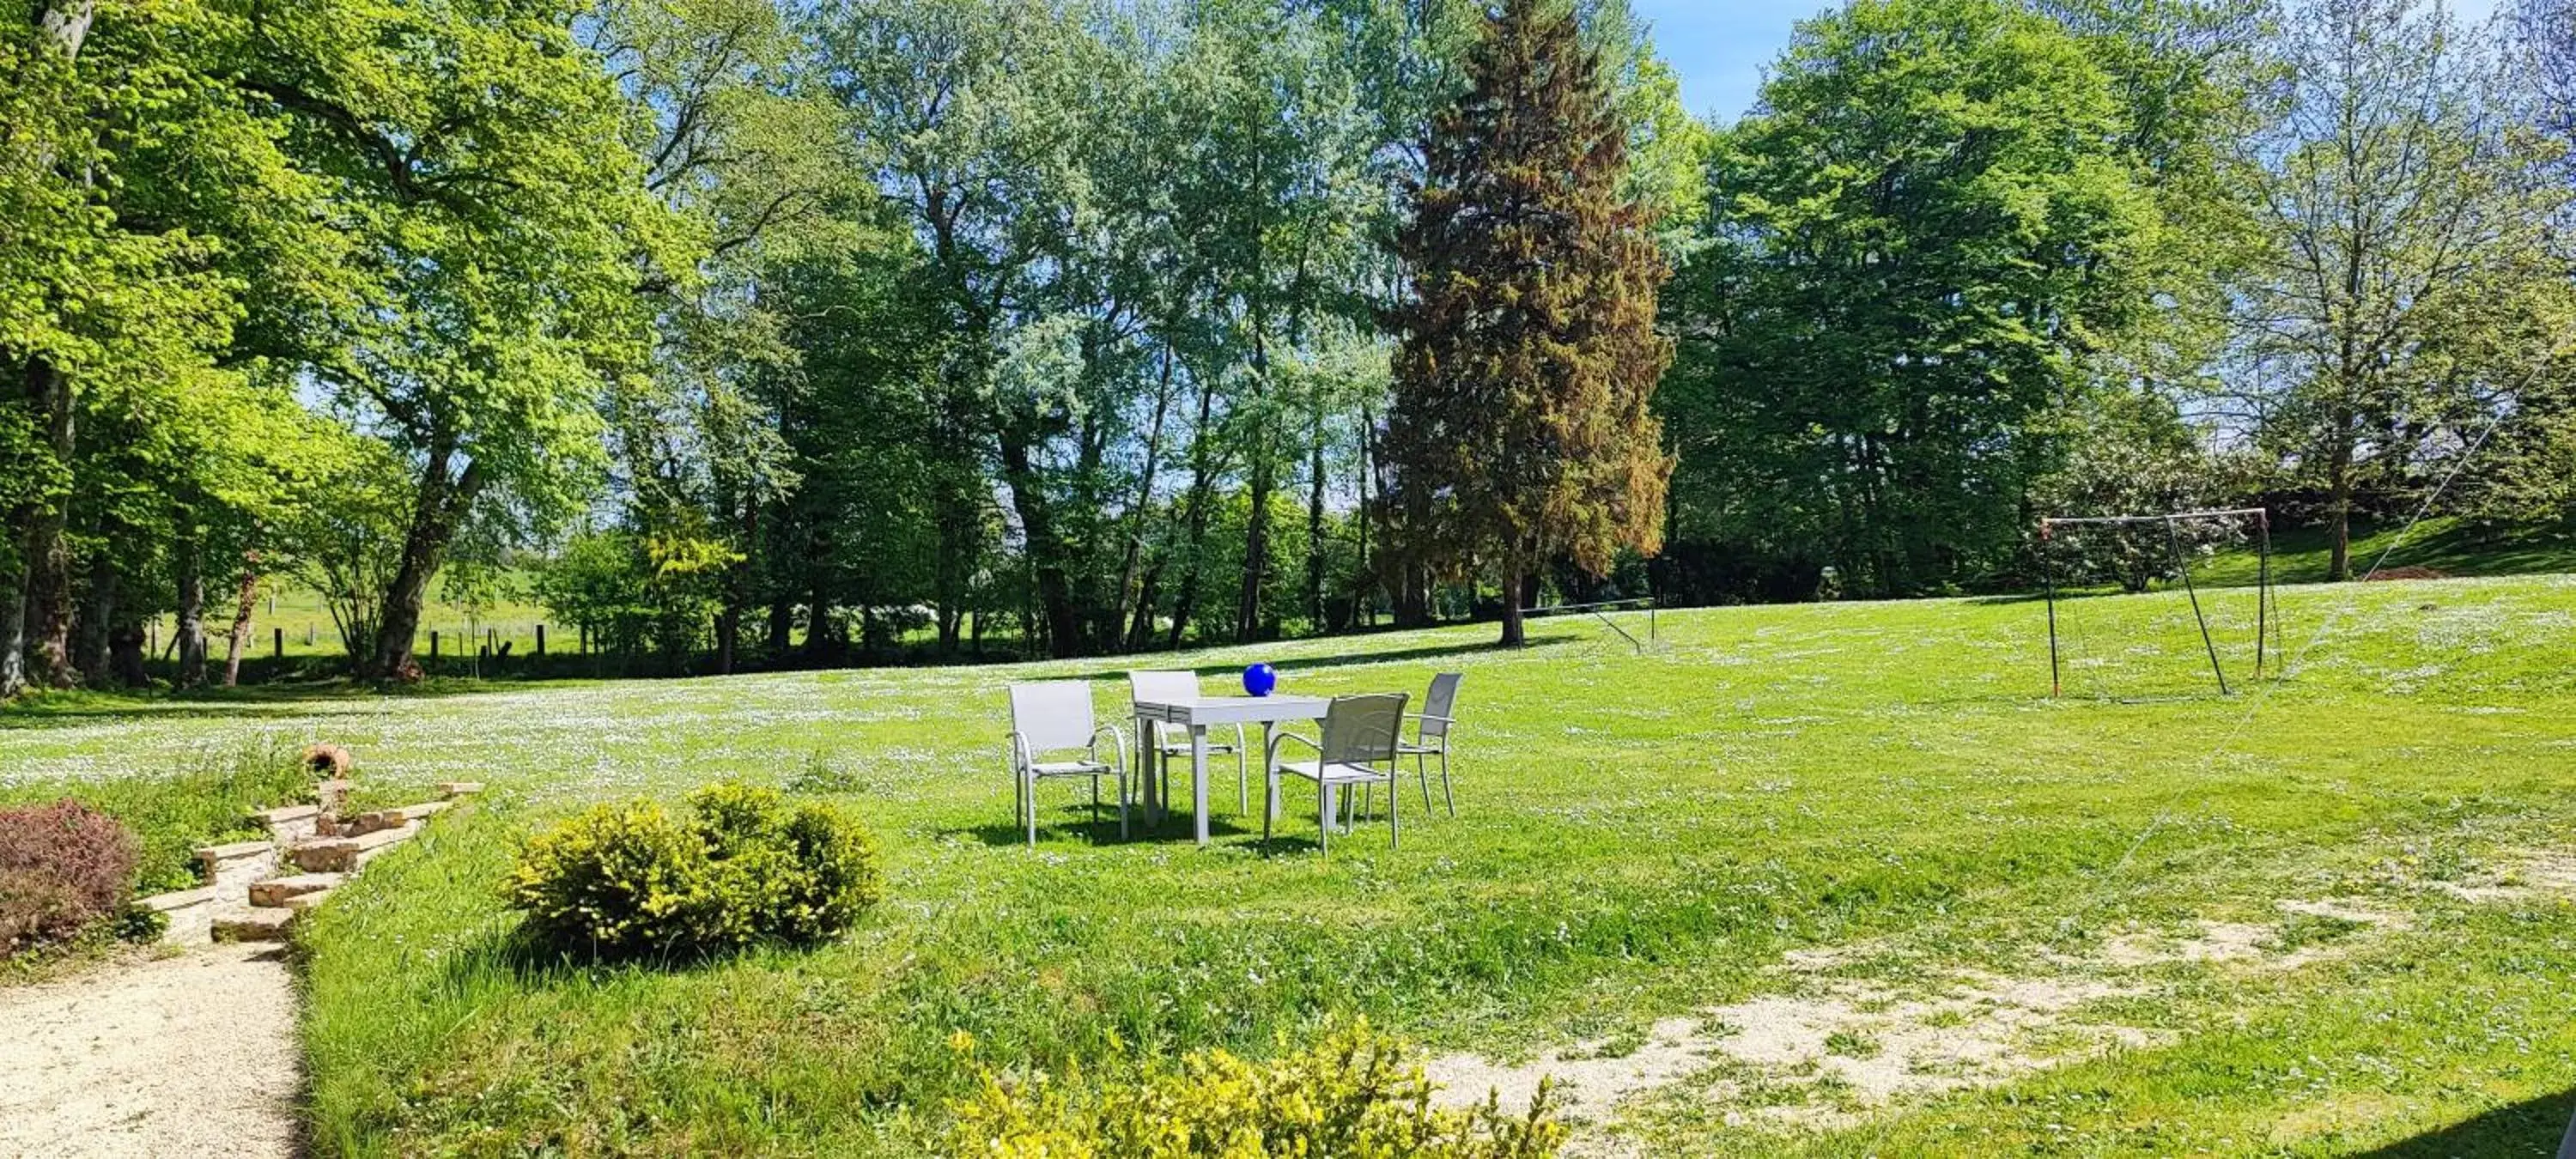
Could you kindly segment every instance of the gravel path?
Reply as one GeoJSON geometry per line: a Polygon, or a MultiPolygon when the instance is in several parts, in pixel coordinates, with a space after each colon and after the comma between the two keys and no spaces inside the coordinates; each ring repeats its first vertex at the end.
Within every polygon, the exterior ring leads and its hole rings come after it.
{"type": "Polygon", "coordinates": [[[275,945],[239,944],[194,950],[186,955],[116,967],[67,980],[0,991],[0,1142],[0,1156],[293,1156],[296,1152],[295,1102],[300,1086],[295,1038],[296,1008],[290,974],[275,945]]]}

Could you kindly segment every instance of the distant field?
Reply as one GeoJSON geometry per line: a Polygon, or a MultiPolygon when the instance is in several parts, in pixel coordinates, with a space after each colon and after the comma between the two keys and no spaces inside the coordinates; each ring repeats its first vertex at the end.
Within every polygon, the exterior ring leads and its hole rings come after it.
{"type": "MultiPolygon", "coordinates": [[[[2414,526],[2399,545],[2400,526],[2355,527],[2351,543],[2352,570],[2356,576],[2368,571],[2396,544],[2400,549],[2389,559],[2391,567],[2422,567],[2453,576],[2493,576],[2576,572],[2576,531],[2562,528],[2485,529],[2456,518],[2435,517],[2414,526]]],[[[2273,578],[2276,583],[2316,583],[2325,581],[2331,558],[2331,538],[2320,528],[2297,528],[2277,532],[2273,543],[2273,578]]],[[[2194,567],[2194,581],[2215,584],[2249,584],[2255,581],[2259,560],[2251,549],[2233,549],[2194,567]]]]}
{"type": "Polygon", "coordinates": [[[197,701],[66,698],[0,716],[0,780],[167,766],[260,738],[348,742],[376,787],[478,778],[495,791],[353,885],[308,932],[313,1140],[321,1155],[592,1153],[919,1154],[978,1065],[1113,1074],[1134,1057],[1217,1043],[1262,1054],[1328,1016],[1362,1014],[1426,1043],[1448,1081],[1524,1092],[1540,1070],[1579,1078],[1586,1139],[1678,1155],[2547,1155],[2566,1119],[2576,1070],[2576,578],[2292,587],[2281,594],[2295,674],[2221,699],[2179,593],[2069,600],[2086,641],[2063,699],[2049,699],[2041,607],[2017,598],[1666,612],[1660,648],[1642,656],[1588,620],[1547,620],[1527,650],[1492,651],[1489,626],[1186,654],[1216,689],[1250,658],[1277,661],[1292,691],[1416,690],[1438,669],[1465,671],[1457,820],[1410,810],[1400,852],[1374,823],[1316,857],[1310,798],[1293,797],[1277,857],[1220,788],[1215,849],[1191,848],[1180,825],[1122,844],[1053,786],[1039,850],[1019,846],[1001,764],[1005,681],[1089,676],[1106,716],[1125,704],[1117,661],[549,685],[197,701]],[[891,900],[845,943],[669,971],[535,967],[508,958],[494,886],[518,834],[585,801],[679,792],[727,776],[834,795],[870,819],[888,848],[891,900]]]}
{"type": "MultiPolygon", "coordinates": [[[[473,648],[460,641],[510,641],[514,655],[534,652],[538,625],[545,624],[549,652],[568,653],[579,651],[579,627],[557,623],[542,607],[523,598],[507,598],[474,610],[450,600],[443,584],[434,588],[414,644],[421,657],[429,656],[435,631],[442,656],[451,658],[473,654],[473,648]]],[[[281,654],[288,659],[339,658],[346,654],[334,621],[317,592],[274,578],[256,602],[247,656],[268,657],[281,654]]],[[[206,628],[215,639],[214,654],[219,660],[233,617],[232,592],[210,593],[206,628]]],[[[175,618],[165,615],[150,626],[155,658],[171,646],[175,631],[175,618]]]]}

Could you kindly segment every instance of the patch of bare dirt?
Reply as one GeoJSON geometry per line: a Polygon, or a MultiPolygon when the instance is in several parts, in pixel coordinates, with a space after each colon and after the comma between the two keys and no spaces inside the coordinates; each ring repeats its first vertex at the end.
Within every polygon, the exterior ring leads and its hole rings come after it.
{"type": "MultiPolygon", "coordinates": [[[[1471,1104],[1497,1092],[1506,1106],[1527,1104],[1543,1077],[1553,1078],[1564,1109],[1576,1120],[1600,1124],[1626,1098],[1728,1064],[1840,1086],[1851,1101],[1866,1106],[1995,1082],[2073,1058],[2154,1041],[2146,1030],[2072,1020],[2068,1013],[2084,1003],[2142,992],[2142,987],[2097,980],[2005,977],[1971,972],[1933,995],[1895,1000],[1865,982],[1833,982],[1811,994],[1765,996],[1655,1023],[1641,1045],[1611,1056],[1598,1041],[1513,1066],[1461,1053],[1432,1059],[1425,1068],[1452,1104],[1471,1104]]],[[[1770,1107],[1766,1113],[1803,1122],[1821,1122],[1837,1113],[1830,1107],[1770,1107]]]]}
{"type": "Polygon", "coordinates": [[[0,1155],[134,1157],[181,1156],[287,1157],[296,1153],[295,1101],[300,1088],[293,986],[277,945],[219,945],[180,956],[119,966],[65,980],[0,991],[0,1121],[0,1155]]]}
{"type": "MultiPolygon", "coordinates": [[[[1639,1043],[1586,1042],[1521,1063],[1501,1063],[1463,1052],[1432,1059],[1425,1068],[1452,1105],[1471,1104],[1497,1092],[1506,1106],[1527,1104],[1543,1078],[1553,1078],[1568,1117],[1579,1125],[1574,1154],[1619,1155],[1619,1141],[1600,1131],[1624,1101],[1651,1091],[1693,1081],[1720,1104],[1743,1100],[1749,1109],[1726,1116],[1731,1123],[1759,1119],[1807,1127],[1844,1126],[1872,1107],[2002,1082],[2045,1068],[2164,1040],[2161,1033],[2084,1015],[2088,1004],[2153,993],[2148,967],[2186,962],[2255,970],[2287,970],[2352,951],[2365,933],[2404,927],[2407,916],[2351,898],[2280,901],[2278,923],[2201,921],[2183,933],[2129,932],[2109,938],[2089,955],[2046,958],[2051,972],[2020,977],[1962,971],[1928,988],[1826,976],[1874,957],[1883,948],[1868,944],[1802,949],[1784,956],[1780,972],[1797,980],[1796,989],[1658,1021],[1639,1043]],[[2352,929],[2318,931],[2300,918],[2350,923],[2352,929]]],[[[2566,866],[2576,882],[2576,858],[2566,866]]]]}
{"type": "Polygon", "coordinates": [[[2576,854],[2556,850],[2529,851],[2510,858],[2497,868],[2460,880],[2422,881],[2425,887],[2474,904],[2500,904],[2548,898],[2576,898],[2576,854]]]}

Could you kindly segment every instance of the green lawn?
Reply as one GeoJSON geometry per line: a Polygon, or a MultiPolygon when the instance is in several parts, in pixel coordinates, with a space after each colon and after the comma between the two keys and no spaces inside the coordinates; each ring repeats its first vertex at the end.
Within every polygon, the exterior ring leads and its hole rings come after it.
{"type": "MultiPolygon", "coordinates": [[[[2387,526],[2357,525],[2351,531],[2350,557],[2353,573],[2360,576],[2386,557],[2389,567],[2426,567],[2449,576],[2490,576],[2576,572],[2576,529],[2544,526],[2487,527],[2454,517],[2430,517],[2399,534],[2404,524],[2387,526]]],[[[2325,581],[2331,558],[2331,538],[2321,527],[2276,530],[2273,546],[2273,578],[2275,583],[2316,583],[2325,581]]],[[[2251,547],[2227,550],[2193,569],[2194,582],[2236,586],[2256,582],[2259,559],[2251,547]]]]}
{"type": "MultiPolygon", "coordinates": [[[[1543,621],[1527,650],[1489,650],[1490,626],[1188,654],[1215,685],[1251,657],[1276,660],[1294,692],[1420,689],[1435,670],[1464,671],[1458,819],[1410,817],[1400,853],[1370,824],[1319,859],[1307,820],[1267,859],[1223,789],[1215,849],[1192,848],[1182,823],[1122,845],[1052,786],[1039,850],[1017,843],[1002,765],[1005,680],[1092,676],[1104,714],[1124,706],[1120,662],[808,673],[403,696],[51,701],[0,717],[0,781],[166,766],[263,737],[344,741],[388,792],[477,778],[493,792],[371,869],[307,929],[312,1137],[320,1154],[920,1154],[980,1064],[1113,1074],[1135,1056],[1217,1044],[1262,1054],[1327,1017],[1361,1013],[1444,1054],[1470,1052],[1505,1066],[1565,1053],[1607,1072],[1656,1060],[1661,1020],[1707,1018],[1712,1040],[1759,1033],[1745,1012],[1825,998],[1935,1038],[1983,1033],[1981,1015],[1938,1004],[1963,988],[2058,993],[2049,1017],[2009,1027],[2013,1062],[1978,1075],[1909,1074],[1884,1101],[1813,1058],[1769,1067],[1701,1045],[1585,1128],[1658,1155],[2549,1154],[2576,1093],[2576,879],[2552,876],[2576,858],[2576,579],[2551,576],[2283,589],[2291,678],[2253,681],[2248,594],[2210,600],[2238,697],[2218,698],[2180,593],[2067,600],[2069,696],[2051,700],[2041,605],[2029,600],[1935,601],[1665,612],[1661,648],[1642,656],[1589,620],[1543,621]],[[890,900],[843,943],[680,968],[567,969],[512,959],[494,887],[519,833],[585,801],[682,790],[720,776],[835,789],[884,839],[890,900]]],[[[1904,1034],[1839,1029],[1827,1042],[1837,1060],[1906,1058],[1904,1034]]]]}

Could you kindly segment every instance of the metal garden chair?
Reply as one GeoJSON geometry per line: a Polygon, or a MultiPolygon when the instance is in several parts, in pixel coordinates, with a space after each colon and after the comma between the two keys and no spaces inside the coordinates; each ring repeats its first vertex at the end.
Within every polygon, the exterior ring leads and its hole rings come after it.
{"type": "Polygon", "coordinates": [[[1015,820],[1025,822],[1030,846],[1035,847],[1037,822],[1036,787],[1044,779],[1088,778],[1091,784],[1095,819],[1100,805],[1100,779],[1105,776],[1116,780],[1121,839],[1129,835],[1128,753],[1123,730],[1095,723],[1090,683],[1079,680],[1016,684],[1009,687],[1012,721],[1010,756],[1018,815],[1015,820]],[[1100,761],[1096,742],[1106,734],[1116,745],[1116,763],[1100,761]],[[1079,760],[1040,761],[1038,756],[1079,749],[1085,755],[1079,760]]]}
{"type": "Polygon", "coordinates": [[[1385,784],[1390,790],[1389,820],[1391,849],[1401,838],[1396,804],[1397,750],[1408,694],[1393,693],[1336,697],[1329,705],[1318,742],[1285,730],[1274,733],[1265,757],[1266,796],[1263,841],[1267,849],[1281,801],[1281,777],[1288,776],[1309,780],[1318,785],[1319,852],[1327,852],[1337,790],[1385,784]],[[1292,740],[1317,751],[1312,761],[1282,761],[1281,746],[1292,740]]]}
{"type": "Polygon", "coordinates": [[[1456,817],[1449,763],[1449,738],[1455,723],[1454,712],[1457,690],[1463,674],[1439,673],[1433,677],[1420,714],[1408,714],[1416,724],[1414,741],[1399,741],[1398,753],[1415,757],[1426,812],[1431,806],[1427,775],[1428,758],[1436,755],[1442,772],[1444,800],[1449,817],[1456,817]]]}
{"type": "MultiPolygon", "coordinates": [[[[1130,671],[1131,701],[1165,703],[1195,699],[1202,695],[1197,674],[1189,671],[1130,671]]],[[[1163,800],[1170,801],[1170,769],[1174,758],[1188,763],[1193,752],[1187,732],[1156,721],[1149,724],[1147,755],[1158,763],[1158,770],[1142,771],[1144,775],[1160,775],[1163,800]]],[[[1235,725],[1236,740],[1232,743],[1211,742],[1206,749],[1212,755],[1235,754],[1238,762],[1238,812],[1248,812],[1248,739],[1243,725],[1235,725]]]]}

